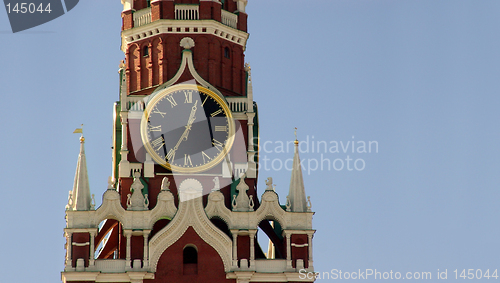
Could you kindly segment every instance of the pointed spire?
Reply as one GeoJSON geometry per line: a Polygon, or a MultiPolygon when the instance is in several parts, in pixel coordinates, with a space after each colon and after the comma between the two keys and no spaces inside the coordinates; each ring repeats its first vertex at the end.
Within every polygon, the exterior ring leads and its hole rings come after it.
{"type": "Polygon", "coordinates": [[[295,151],[294,155],[292,172],[291,177],[289,192],[287,199],[287,203],[288,201],[290,206],[290,211],[295,212],[307,212],[307,202],[304,185],[301,164],[299,155],[299,151],[298,147],[299,143],[296,132],[297,128],[295,128],[295,133],[296,139],[294,143],[295,147],[295,151]]]}
{"type": "MultiPolygon", "coordinates": [[[[72,207],[73,210],[79,210],[83,211],[90,210],[91,206],[91,197],[89,185],[87,169],[85,153],[84,148],[84,143],[85,139],[82,134],[80,138],[80,151],[78,159],[73,188],[72,195],[73,202],[72,207]]],[[[81,128],[74,131],[80,133],[81,133],[81,128]]]]}

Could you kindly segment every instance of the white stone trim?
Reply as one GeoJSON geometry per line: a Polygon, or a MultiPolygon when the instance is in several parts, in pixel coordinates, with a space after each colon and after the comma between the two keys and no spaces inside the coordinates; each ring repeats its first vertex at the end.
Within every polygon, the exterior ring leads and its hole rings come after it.
{"type": "Polygon", "coordinates": [[[174,197],[170,191],[162,191],[158,196],[158,200],[157,204],[152,210],[138,211],[126,211],[121,205],[120,200],[121,198],[118,192],[114,190],[107,190],[104,195],[103,199],[103,203],[96,211],[67,211],[68,224],[64,232],[73,233],[95,231],[101,221],[108,219],[113,219],[118,221],[122,224],[123,229],[144,230],[151,230],[155,222],[159,219],[163,217],[173,218],[177,210],[174,203],[174,197]]]}
{"type": "Polygon", "coordinates": [[[245,120],[247,119],[247,115],[246,114],[241,112],[240,113],[236,112],[238,113],[233,113],[233,119],[238,120],[245,120]]]}
{"type": "Polygon", "coordinates": [[[248,0],[232,0],[237,3],[237,8],[238,10],[236,11],[246,13],[245,10],[246,10],[246,6],[248,2],[248,0]]]}
{"type": "Polygon", "coordinates": [[[288,272],[266,273],[261,273],[253,271],[237,271],[226,274],[226,279],[236,279],[236,283],[245,282],[314,282],[316,279],[307,279],[307,277],[304,279],[301,278],[300,273],[296,272],[288,272]]]}
{"type": "Polygon", "coordinates": [[[208,198],[208,203],[205,210],[208,218],[218,217],[227,223],[229,229],[257,229],[259,223],[264,219],[275,220],[279,222],[285,233],[296,231],[294,234],[302,234],[315,233],[312,229],[312,217],[314,213],[310,212],[299,213],[287,212],[280,207],[277,194],[273,191],[265,191],[262,197],[260,206],[256,211],[246,212],[234,212],[225,207],[223,194],[219,191],[211,192],[208,198]]]}
{"type": "Polygon", "coordinates": [[[80,243],[76,242],[72,242],[72,245],[75,246],[81,247],[84,246],[90,245],[90,242],[80,243]]]}
{"type": "Polygon", "coordinates": [[[134,42],[160,34],[184,34],[188,33],[193,34],[202,34],[213,35],[239,45],[245,50],[249,34],[240,30],[227,26],[220,22],[211,19],[194,21],[188,20],[160,19],[147,24],[122,31],[122,51],[126,52],[127,45],[134,42]]]}
{"type": "Polygon", "coordinates": [[[121,0],[121,2],[123,5],[123,11],[128,11],[133,9],[133,0],[121,0]]]}
{"type": "Polygon", "coordinates": [[[90,272],[61,272],[61,279],[63,283],[74,281],[81,281],[104,282],[138,282],[132,280],[140,280],[139,283],[146,279],[154,279],[154,274],[147,272],[131,272],[131,271],[124,273],[110,273],[90,272]]]}
{"type": "Polygon", "coordinates": [[[299,244],[291,243],[291,246],[294,247],[300,248],[304,247],[308,247],[309,245],[307,243],[303,244],[299,244]]]}
{"type": "MultiPolygon", "coordinates": [[[[226,97],[224,97],[220,91],[202,78],[198,73],[194,67],[193,56],[190,50],[184,50],[182,54],[182,60],[179,68],[177,72],[172,79],[171,79],[155,89],[155,91],[148,97],[148,101],[149,101],[163,90],[177,83],[187,67],[189,71],[195,80],[196,82],[217,94],[221,99],[227,103],[226,97]]],[[[194,81],[190,81],[186,82],[178,82],[181,83],[187,83],[194,84],[194,81]]]]}

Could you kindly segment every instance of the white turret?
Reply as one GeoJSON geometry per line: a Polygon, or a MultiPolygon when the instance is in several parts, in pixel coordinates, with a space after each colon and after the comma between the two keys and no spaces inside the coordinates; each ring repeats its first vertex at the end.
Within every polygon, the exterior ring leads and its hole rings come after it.
{"type": "Polygon", "coordinates": [[[294,155],[292,172],[291,177],[289,192],[287,199],[287,204],[291,212],[307,212],[308,208],[303,179],[302,170],[300,162],[299,151],[298,147],[299,143],[297,139],[294,141],[295,147],[295,151],[294,155]]]}
{"type": "Polygon", "coordinates": [[[80,149],[75,176],[73,189],[71,195],[71,200],[68,204],[68,210],[86,211],[91,209],[91,205],[92,203],[89,185],[84,145],[85,137],[84,139],[83,134],[80,138],[80,149]]]}

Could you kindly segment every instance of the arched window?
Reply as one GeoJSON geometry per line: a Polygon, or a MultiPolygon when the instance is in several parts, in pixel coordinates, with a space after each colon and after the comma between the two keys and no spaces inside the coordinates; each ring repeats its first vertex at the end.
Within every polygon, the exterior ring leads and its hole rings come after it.
{"type": "Polygon", "coordinates": [[[147,0],[147,7],[151,7],[151,0],[147,0]]]}
{"type": "Polygon", "coordinates": [[[197,252],[196,248],[192,246],[188,246],[184,248],[183,255],[183,263],[186,264],[197,264],[198,261],[197,252]]]}
{"type": "Polygon", "coordinates": [[[230,57],[230,49],[227,47],[225,47],[224,50],[224,57],[229,59],[230,57]]]}
{"type": "Polygon", "coordinates": [[[184,275],[197,274],[198,266],[198,252],[195,246],[189,245],[184,248],[183,253],[183,273],[184,275]]]}
{"type": "Polygon", "coordinates": [[[147,45],[143,47],[143,57],[148,57],[149,55],[149,49],[147,45]]]}

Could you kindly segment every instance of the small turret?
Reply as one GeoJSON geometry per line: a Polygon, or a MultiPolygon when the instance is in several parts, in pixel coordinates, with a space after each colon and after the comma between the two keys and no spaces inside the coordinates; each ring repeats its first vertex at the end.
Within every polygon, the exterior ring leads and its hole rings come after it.
{"type": "Polygon", "coordinates": [[[295,143],[294,141],[295,149],[293,163],[290,185],[289,192],[287,199],[287,206],[290,206],[290,212],[308,212],[308,207],[304,185],[301,165],[300,163],[299,150],[298,148],[299,142],[296,137],[295,143]]]}
{"type": "MultiPolygon", "coordinates": [[[[78,159],[73,188],[68,206],[68,210],[86,211],[91,209],[92,202],[89,185],[87,169],[85,153],[84,148],[84,143],[85,139],[82,134],[80,138],[80,151],[78,159]]],[[[76,129],[79,130],[80,134],[82,129],[76,129]]]]}

